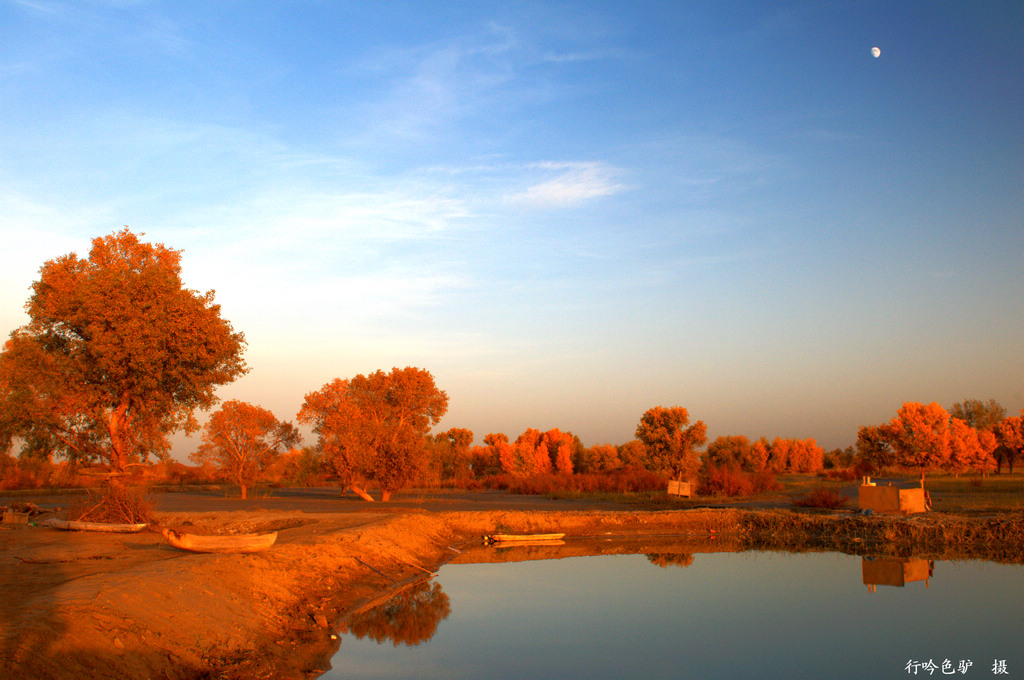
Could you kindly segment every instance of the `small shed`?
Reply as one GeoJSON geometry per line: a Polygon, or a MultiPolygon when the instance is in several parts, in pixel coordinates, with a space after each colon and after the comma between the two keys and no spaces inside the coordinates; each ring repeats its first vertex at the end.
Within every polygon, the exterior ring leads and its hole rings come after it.
{"type": "Polygon", "coordinates": [[[881,512],[917,513],[925,512],[930,508],[924,487],[902,488],[890,485],[884,486],[878,486],[867,477],[859,488],[858,493],[858,501],[860,509],[881,512]]]}
{"type": "Polygon", "coordinates": [[[690,498],[692,494],[691,488],[691,484],[688,480],[687,482],[672,480],[668,482],[668,489],[667,493],[671,496],[690,498]]]}

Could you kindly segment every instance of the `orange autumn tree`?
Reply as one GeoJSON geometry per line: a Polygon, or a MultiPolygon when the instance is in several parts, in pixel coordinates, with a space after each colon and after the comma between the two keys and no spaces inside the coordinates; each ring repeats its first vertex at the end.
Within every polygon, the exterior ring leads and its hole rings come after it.
{"type": "Polygon", "coordinates": [[[232,400],[225,403],[213,414],[203,429],[202,444],[197,451],[190,455],[190,459],[198,464],[213,464],[239,484],[242,499],[247,498],[247,490],[255,486],[261,475],[276,459],[283,449],[296,445],[301,438],[291,423],[278,421],[271,411],[242,401],[232,400]]]}
{"type": "Polygon", "coordinates": [[[484,457],[488,466],[497,468],[505,472],[509,472],[509,466],[513,465],[512,448],[508,436],[503,433],[489,433],[484,439],[486,453],[484,457]]]}
{"type": "Polygon", "coordinates": [[[597,444],[589,449],[587,457],[587,461],[588,471],[604,472],[614,470],[622,467],[623,463],[619,456],[618,448],[610,444],[597,444]]]}
{"type": "Polygon", "coordinates": [[[471,475],[471,463],[470,448],[473,442],[474,436],[472,431],[464,428],[452,428],[444,432],[436,434],[431,438],[433,454],[431,462],[432,467],[438,479],[446,480],[463,478],[471,475]]]}
{"type": "Polygon", "coordinates": [[[724,435],[718,437],[707,446],[704,457],[704,464],[710,467],[730,467],[747,471],[754,471],[751,456],[751,445],[749,439],[742,435],[724,435]]]}
{"type": "Polygon", "coordinates": [[[766,469],[770,455],[770,448],[771,446],[765,438],[761,437],[751,445],[749,455],[751,471],[756,472],[760,472],[766,469]]]}
{"type": "Polygon", "coordinates": [[[950,454],[949,441],[949,414],[942,406],[935,402],[925,405],[915,402],[905,402],[899,410],[896,417],[882,429],[886,439],[893,449],[896,463],[904,467],[915,468],[923,470],[944,468],[948,463],[950,454]]]}
{"type": "Polygon", "coordinates": [[[645,411],[637,427],[635,436],[644,445],[646,453],[643,463],[646,468],[669,475],[671,478],[686,481],[695,475],[700,465],[700,459],[695,449],[706,442],[706,425],[702,420],[690,425],[688,412],[685,408],[676,406],[669,408],[658,406],[645,411]]]}
{"type": "Polygon", "coordinates": [[[576,451],[576,437],[570,433],[562,432],[555,428],[544,433],[544,439],[554,470],[561,473],[571,474],[574,470],[573,456],[576,451]]]}
{"type": "Polygon", "coordinates": [[[915,402],[905,402],[893,420],[875,429],[863,427],[858,438],[858,448],[874,454],[881,460],[888,460],[893,464],[922,470],[941,469],[958,474],[969,469],[975,469],[985,472],[996,466],[992,453],[996,446],[995,434],[978,430],[959,418],[953,418],[938,402],[926,405],[915,402]]]}
{"type": "Polygon", "coordinates": [[[72,253],[45,262],[26,307],[31,322],[13,332],[0,357],[0,445],[7,445],[15,436],[23,443],[22,454],[50,455],[51,451],[70,460],[100,460],[117,471],[170,451],[169,434],[180,429],[191,432],[199,428],[193,412],[216,404],[215,389],[247,372],[242,356],[245,340],[221,315],[212,290],[203,294],[185,287],[181,279],[181,251],[143,242],[127,229],[94,240],[87,260],[72,253]]]}
{"type": "Polygon", "coordinates": [[[786,449],[786,466],[781,471],[797,473],[816,473],[824,468],[824,449],[812,438],[802,440],[790,439],[776,439],[772,446],[772,450],[775,451],[776,445],[780,445],[786,449]]]}
{"type": "Polygon", "coordinates": [[[363,479],[373,479],[380,487],[383,500],[388,500],[392,493],[413,481],[426,466],[428,454],[428,434],[431,427],[437,424],[447,411],[448,395],[437,387],[429,371],[413,367],[393,368],[389,374],[379,370],[369,375],[359,375],[347,380],[336,379],[318,391],[308,394],[298,417],[301,422],[313,424],[323,456],[347,485],[364,498],[373,499],[358,486],[363,479]]]}
{"type": "Polygon", "coordinates": [[[529,428],[516,439],[514,446],[516,465],[520,475],[529,476],[547,473],[552,470],[552,465],[548,447],[543,435],[538,429],[529,428]]]}
{"type": "Polygon", "coordinates": [[[529,427],[516,440],[513,444],[497,441],[499,458],[503,471],[518,477],[526,477],[553,472],[572,473],[574,468],[573,457],[576,451],[576,439],[574,435],[562,432],[556,428],[545,432],[529,427]]]}
{"type": "Polygon", "coordinates": [[[996,437],[997,447],[995,453],[998,466],[997,470],[1001,471],[1002,460],[1007,460],[1009,467],[1009,471],[1012,475],[1014,462],[1019,457],[1024,456],[1024,409],[1022,409],[1021,416],[1014,416],[1006,417],[994,427],[994,433],[996,437]]]}
{"type": "Polygon", "coordinates": [[[485,438],[485,442],[490,446],[497,456],[501,470],[514,476],[523,478],[532,476],[542,471],[537,454],[537,447],[540,441],[541,432],[531,428],[520,435],[514,443],[510,443],[508,437],[502,433],[492,433],[485,438]]]}
{"type": "Polygon", "coordinates": [[[878,470],[896,464],[896,453],[888,437],[885,424],[880,426],[861,426],[858,430],[856,445],[857,454],[863,463],[867,465],[869,470],[878,470]]]}
{"type": "Polygon", "coordinates": [[[983,475],[995,469],[996,462],[992,454],[996,447],[996,438],[993,432],[975,429],[959,418],[951,418],[949,422],[949,448],[950,454],[944,469],[958,475],[972,469],[980,471],[983,475]]]}

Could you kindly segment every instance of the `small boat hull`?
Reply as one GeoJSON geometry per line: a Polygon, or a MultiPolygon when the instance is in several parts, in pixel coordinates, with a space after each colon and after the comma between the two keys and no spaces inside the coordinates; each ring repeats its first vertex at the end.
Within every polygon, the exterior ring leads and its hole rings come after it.
{"type": "Polygon", "coordinates": [[[526,542],[548,542],[561,540],[566,535],[563,533],[552,533],[548,534],[526,534],[522,535],[504,534],[495,534],[483,537],[486,543],[514,543],[518,544],[526,542]]]}
{"type": "Polygon", "coordinates": [[[276,542],[277,532],[262,534],[249,534],[214,536],[192,534],[177,532],[170,529],[164,529],[163,534],[172,546],[182,550],[200,553],[249,553],[267,550],[276,542]]]}
{"type": "Polygon", "coordinates": [[[56,518],[52,518],[45,521],[44,524],[58,530],[73,531],[86,531],[112,533],[137,533],[143,531],[148,526],[146,523],[126,524],[117,524],[61,520],[56,518]]]}

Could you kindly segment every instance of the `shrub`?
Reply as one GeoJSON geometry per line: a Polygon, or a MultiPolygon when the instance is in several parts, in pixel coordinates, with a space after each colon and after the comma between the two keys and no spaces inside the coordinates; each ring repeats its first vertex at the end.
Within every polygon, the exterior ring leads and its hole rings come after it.
{"type": "Polygon", "coordinates": [[[783,485],[777,481],[774,474],[769,470],[765,469],[754,474],[750,477],[754,493],[762,493],[780,490],[783,488],[783,485]]]}
{"type": "Polygon", "coordinates": [[[840,481],[853,481],[858,480],[859,476],[854,468],[850,467],[846,468],[836,468],[828,470],[826,476],[829,479],[840,481]]]}
{"type": "Polygon", "coordinates": [[[699,481],[697,487],[697,495],[722,496],[741,496],[754,494],[753,485],[750,479],[736,468],[731,466],[710,467],[699,481]]]}
{"type": "Polygon", "coordinates": [[[817,488],[804,496],[793,500],[793,505],[800,507],[808,507],[834,509],[843,508],[849,499],[836,491],[837,490],[826,488],[817,488]]]}
{"type": "Polygon", "coordinates": [[[80,521],[111,523],[153,523],[153,499],[146,493],[144,488],[126,486],[117,481],[111,481],[106,484],[104,489],[100,495],[89,494],[75,504],[69,511],[69,519],[80,521]]]}
{"type": "Polygon", "coordinates": [[[697,495],[726,496],[745,496],[777,490],[782,488],[771,471],[766,469],[753,474],[744,473],[734,466],[710,467],[697,483],[697,495]]]}

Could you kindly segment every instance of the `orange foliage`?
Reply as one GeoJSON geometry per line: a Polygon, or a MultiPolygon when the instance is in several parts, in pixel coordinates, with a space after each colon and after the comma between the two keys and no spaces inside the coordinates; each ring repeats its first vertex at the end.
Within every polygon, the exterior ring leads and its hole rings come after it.
{"type": "Polygon", "coordinates": [[[745,496],[775,490],[781,488],[770,469],[752,474],[745,474],[735,467],[729,466],[710,467],[700,479],[697,486],[698,495],[745,496]]]}
{"type": "Polygon", "coordinates": [[[744,469],[748,471],[754,469],[751,460],[751,446],[747,437],[740,435],[733,436],[720,436],[708,445],[703,458],[704,464],[708,466],[715,466],[730,465],[744,469]]]}
{"type": "Polygon", "coordinates": [[[950,416],[942,406],[935,402],[925,405],[915,402],[907,402],[902,405],[895,418],[883,429],[896,454],[898,464],[908,467],[926,469],[944,468],[948,464],[950,456],[949,428],[950,416]]]}
{"type": "Polygon", "coordinates": [[[793,505],[800,507],[812,507],[832,509],[838,509],[845,506],[849,499],[833,489],[823,488],[818,488],[804,496],[794,500],[793,505]]]}
{"type": "Polygon", "coordinates": [[[299,421],[313,424],[325,460],[346,485],[363,494],[357,484],[370,477],[378,483],[385,498],[420,475],[427,462],[427,436],[431,427],[437,424],[447,411],[448,395],[437,387],[429,371],[413,367],[397,368],[386,374],[379,370],[367,376],[358,375],[348,380],[334,379],[319,391],[308,394],[298,417],[299,421]]]}
{"type": "Polygon", "coordinates": [[[498,441],[491,445],[497,450],[502,470],[517,477],[529,477],[557,472],[564,473],[572,473],[576,439],[572,434],[555,429],[543,432],[533,428],[529,428],[518,437],[513,445],[498,441]]]}
{"type": "Polygon", "coordinates": [[[463,428],[452,428],[444,432],[436,434],[432,437],[432,444],[433,454],[431,462],[431,466],[436,479],[448,479],[465,477],[472,474],[470,448],[473,441],[473,431],[463,428]]]}
{"type": "Polygon", "coordinates": [[[998,434],[984,430],[979,430],[960,418],[952,417],[938,402],[925,405],[917,402],[905,402],[890,422],[882,425],[861,427],[858,432],[857,450],[865,466],[876,469],[890,465],[921,469],[943,469],[957,474],[973,468],[984,473],[996,467],[995,453],[998,443],[998,434]]]}
{"type": "Polygon", "coordinates": [[[750,455],[750,466],[752,471],[757,472],[764,471],[767,467],[770,455],[769,444],[763,437],[751,445],[750,455]]]}
{"type": "Polygon", "coordinates": [[[26,309],[32,322],[14,331],[0,356],[0,383],[7,385],[0,397],[0,442],[19,435],[30,453],[55,453],[71,460],[103,460],[119,472],[155,453],[160,458],[170,450],[168,435],[177,429],[196,430],[194,411],[216,403],[215,389],[247,372],[242,356],[245,338],[222,319],[212,291],[202,294],[185,288],[180,277],[180,251],[142,242],[127,229],[93,240],[88,260],[72,253],[44,263],[26,309]]]}
{"type": "Polygon", "coordinates": [[[1008,461],[1010,474],[1013,472],[1013,465],[1016,458],[1024,454],[1024,409],[1022,409],[1021,416],[1013,416],[1005,418],[995,426],[994,431],[997,443],[998,463],[1000,467],[1004,458],[1008,461]]]}
{"type": "Polygon", "coordinates": [[[667,408],[659,406],[647,410],[643,415],[634,435],[643,443],[646,450],[645,467],[669,475],[675,479],[690,479],[700,466],[700,461],[695,449],[706,442],[706,425],[702,420],[689,425],[689,413],[684,407],[675,407],[667,408]]]}
{"type": "Polygon", "coordinates": [[[440,622],[448,617],[451,611],[449,599],[437,582],[422,582],[403,590],[382,605],[351,616],[343,627],[358,638],[369,638],[379,643],[391,641],[396,648],[400,644],[415,646],[432,638],[440,622]]]}
{"type": "Polygon", "coordinates": [[[589,449],[587,458],[588,464],[588,471],[609,471],[622,467],[622,461],[619,456],[618,450],[613,446],[609,444],[599,444],[589,449]]]}
{"type": "Polygon", "coordinates": [[[262,474],[280,454],[282,448],[297,444],[300,436],[291,423],[278,421],[272,412],[264,408],[236,400],[230,400],[213,414],[203,429],[202,443],[198,450],[191,455],[190,459],[198,463],[212,463],[239,485],[242,499],[246,498],[248,489],[253,487],[262,474]]]}

